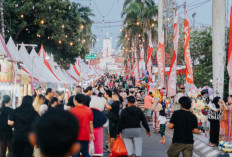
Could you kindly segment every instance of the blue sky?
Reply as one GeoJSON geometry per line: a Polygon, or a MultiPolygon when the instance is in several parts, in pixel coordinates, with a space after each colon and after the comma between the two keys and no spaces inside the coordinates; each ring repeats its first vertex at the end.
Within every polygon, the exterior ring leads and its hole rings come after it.
{"type": "MultiPolygon", "coordinates": [[[[96,16],[91,19],[95,22],[92,29],[93,32],[98,38],[99,39],[94,49],[94,50],[98,50],[102,49],[102,46],[103,40],[106,36],[106,33],[109,33],[109,37],[113,36],[112,37],[113,48],[115,48],[116,47],[117,39],[120,33],[121,23],[122,25],[121,13],[124,1],[125,0],[71,0],[74,2],[78,2],[85,6],[90,6],[96,16]],[[104,21],[105,23],[103,25],[103,15],[104,17],[104,21]],[[106,23],[108,22],[112,22],[114,21],[116,23],[106,23]]],[[[195,19],[196,25],[212,25],[212,0],[180,0],[176,0],[179,5],[183,4],[186,1],[187,3],[188,11],[190,22],[190,27],[192,24],[192,15],[195,11],[196,13],[196,17],[195,19]]],[[[179,9],[180,17],[184,17],[183,7],[179,9]]],[[[158,1],[159,0],[154,0],[157,5],[158,1]]],[[[226,1],[230,2],[230,0],[226,1]]]]}

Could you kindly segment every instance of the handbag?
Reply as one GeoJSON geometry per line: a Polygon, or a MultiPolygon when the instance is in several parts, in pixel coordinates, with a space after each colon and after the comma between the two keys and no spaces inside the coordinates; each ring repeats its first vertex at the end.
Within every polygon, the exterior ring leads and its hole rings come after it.
{"type": "Polygon", "coordinates": [[[111,151],[110,157],[126,156],[127,156],[127,151],[122,139],[119,135],[116,140],[113,144],[112,149],[112,153],[111,151]]]}
{"type": "Polygon", "coordinates": [[[89,153],[92,157],[94,154],[95,150],[94,146],[94,142],[92,140],[89,145],[89,153]]]}

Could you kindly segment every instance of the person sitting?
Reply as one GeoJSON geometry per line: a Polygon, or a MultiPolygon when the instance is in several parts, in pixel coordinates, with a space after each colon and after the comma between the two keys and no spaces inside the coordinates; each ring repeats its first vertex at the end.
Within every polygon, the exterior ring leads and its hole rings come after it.
{"type": "Polygon", "coordinates": [[[32,132],[29,136],[30,143],[35,146],[36,144],[40,150],[40,157],[68,157],[77,153],[80,149],[80,144],[76,142],[76,138],[78,135],[79,128],[79,124],[75,116],[74,116],[70,113],[68,111],[60,110],[51,110],[47,112],[46,112],[40,119],[36,121],[35,126],[32,132]]]}

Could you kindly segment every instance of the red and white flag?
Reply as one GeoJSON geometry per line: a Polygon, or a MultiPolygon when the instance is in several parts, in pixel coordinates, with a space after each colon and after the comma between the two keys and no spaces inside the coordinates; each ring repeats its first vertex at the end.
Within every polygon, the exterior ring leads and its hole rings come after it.
{"type": "Polygon", "coordinates": [[[140,76],[142,76],[142,71],[145,71],[145,67],[144,54],[144,49],[143,45],[138,46],[140,47],[140,57],[139,66],[140,76]]]}
{"type": "Polygon", "coordinates": [[[189,45],[190,35],[189,27],[188,16],[187,9],[185,9],[185,13],[184,28],[184,42],[185,40],[184,47],[184,56],[186,64],[186,83],[190,84],[194,84],[193,75],[192,61],[190,51],[189,45]]]}
{"type": "MultiPolygon", "coordinates": [[[[231,96],[232,92],[232,11],[230,14],[230,23],[229,38],[228,53],[227,69],[228,70],[229,78],[230,78],[229,81],[229,93],[231,96]]],[[[231,7],[231,12],[232,10],[232,5],[231,7]]]]}
{"type": "Polygon", "coordinates": [[[130,78],[131,74],[131,66],[129,56],[127,59],[127,68],[128,78],[130,78]]]}
{"type": "Polygon", "coordinates": [[[136,52],[135,53],[135,57],[134,70],[135,82],[135,86],[138,86],[139,84],[139,73],[138,60],[136,52]]]}
{"type": "Polygon", "coordinates": [[[157,54],[157,61],[159,73],[161,80],[161,84],[162,82],[161,87],[164,88],[165,86],[165,53],[164,38],[164,33],[162,30],[161,36],[158,47],[157,54]]]}
{"type": "Polygon", "coordinates": [[[174,45],[174,49],[171,65],[169,73],[169,76],[167,84],[167,95],[168,97],[175,96],[176,94],[176,88],[177,72],[176,74],[177,70],[177,61],[178,47],[179,31],[179,30],[178,13],[176,13],[174,20],[174,36],[173,41],[174,45]]]}
{"type": "Polygon", "coordinates": [[[149,44],[148,49],[147,64],[147,68],[149,75],[148,74],[149,77],[148,82],[152,82],[152,56],[153,46],[151,41],[151,37],[149,37],[149,44]]]}

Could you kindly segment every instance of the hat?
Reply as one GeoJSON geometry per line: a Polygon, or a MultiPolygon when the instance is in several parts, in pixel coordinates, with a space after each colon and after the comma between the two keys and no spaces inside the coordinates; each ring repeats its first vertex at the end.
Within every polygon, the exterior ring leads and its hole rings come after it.
{"type": "Polygon", "coordinates": [[[135,97],[134,96],[130,96],[128,97],[127,98],[127,99],[129,103],[135,103],[135,97]]]}

